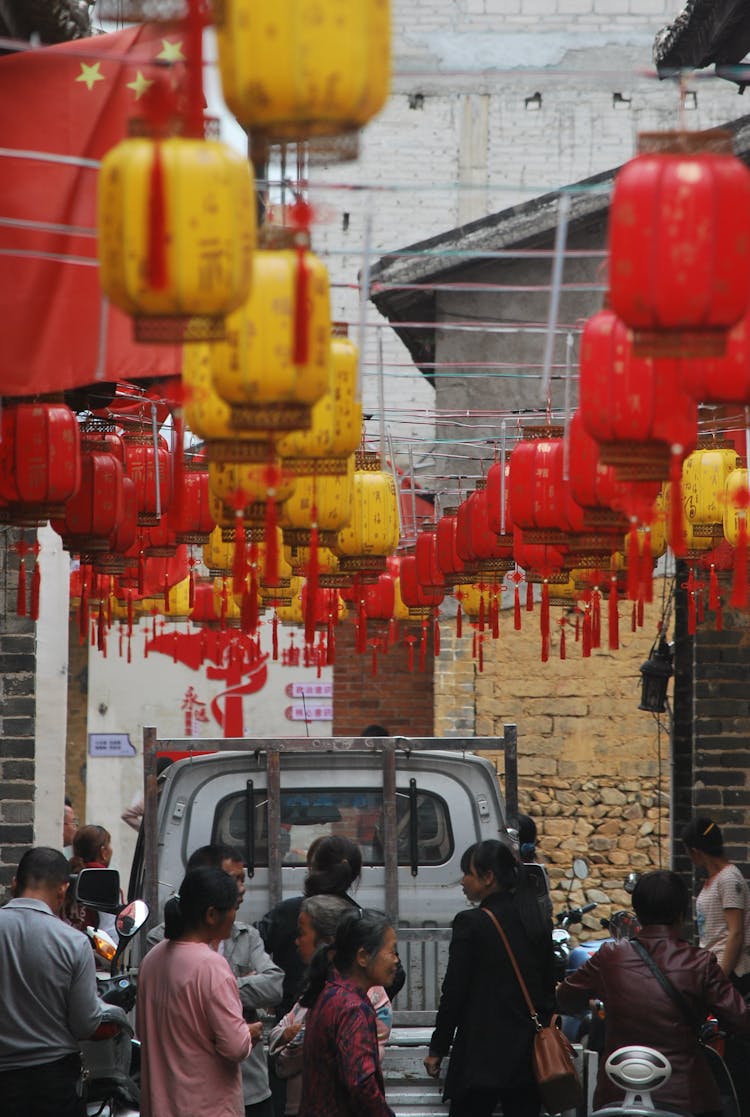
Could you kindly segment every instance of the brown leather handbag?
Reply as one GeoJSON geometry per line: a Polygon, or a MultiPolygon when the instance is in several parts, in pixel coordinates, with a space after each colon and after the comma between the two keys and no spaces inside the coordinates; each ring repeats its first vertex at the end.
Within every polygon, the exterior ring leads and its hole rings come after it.
{"type": "Polygon", "coordinates": [[[559,1017],[553,1013],[549,1025],[543,1025],[540,1021],[503,928],[493,913],[487,908],[481,908],[495,925],[512,964],[535,1028],[535,1034],[532,1053],[532,1070],[537,1083],[545,1110],[550,1114],[558,1114],[565,1110],[576,1108],[583,1103],[583,1091],[574,1060],[573,1048],[558,1026],[559,1017]]]}

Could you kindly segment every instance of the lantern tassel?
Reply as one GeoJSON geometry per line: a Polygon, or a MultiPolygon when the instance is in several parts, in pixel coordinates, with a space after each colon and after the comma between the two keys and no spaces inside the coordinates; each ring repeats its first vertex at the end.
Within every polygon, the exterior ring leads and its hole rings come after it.
{"type": "Polygon", "coordinates": [[[23,617],[27,615],[27,603],[26,599],[27,589],[27,583],[25,565],[23,557],[21,555],[17,588],[16,603],[16,609],[18,617],[23,617]]]}
{"type": "Polygon", "coordinates": [[[586,609],[583,616],[582,627],[582,655],[585,659],[591,656],[591,620],[590,609],[586,609]]]}
{"type": "Polygon", "coordinates": [[[150,175],[148,207],[148,242],[147,275],[149,285],[155,290],[164,290],[168,284],[166,238],[166,189],[162,149],[162,143],[157,140],[154,144],[154,152],[150,175]]]}
{"type": "Polygon", "coordinates": [[[170,607],[170,587],[167,574],[165,572],[163,591],[163,598],[165,611],[169,613],[170,607]]]}
{"type": "Polygon", "coordinates": [[[368,640],[367,625],[367,615],[364,596],[362,588],[358,586],[357,593],[358,593],[355,649],[359,655],[366,652],[368,640]]]}
{"type": "Polygon", "coordinates": [[[304,621],[306,644],[313,644],[315,636],[315,625],[318,607],[319,583],[318,548],[317,508],[314,504],[311,511],[312,523],[310,535],[309,555],[307,577],[306,605],[304,621]]]}
{"type": "Polygon", "coordinates": [[[525,609],[530,612],[533,611],[534,598],[533,587],[533,582],[527,582],[525,609]]]}
{"type": "Polygon", "coordinates": [[[106,658],[105,618],[103,601],[100,601],[99,605],[97,621],[97,649],[104,654],[102,655],[106,658]]]}
{"type": "Polygon", "coordinates": [[[478,616],[478,631],[483,634],[485,625],[485,600],[484,591],[483,587],[480,591],[480,598],[478,616]]]}
{"type": "Polygon", "coordinates": [[[309,361],[309,290],[310,270],[306,257],[306,244],[296,246],[297,262],[295,281],[295,305],[293,325],[293,364],[306,366],[309,361]]]}
{"type": "Polygon", "coordinates": [[[39,620],[40,593],[41,573],[37,555],[33,568],[31,582],[30,614],[31,619],[35,621],[39,620]]]}
{"type": "Polygon", "coordinates": [[[715,564],[710,564],[709,583],[709,597],[708,601],[709,609],[714,612],[720,607],[719,585],[718,576],[716,570],[715,564]]]}
{"type": "Polygon", "coordinates": [[[734,608],[746,608],[748,599],[747,591],[748,538],[747,525],[747,511],[741,514],[739,521],[739,528],[734,559],[733,585],[729,604],[734,608]]]}
{"type": "Polygon", "coordinates": [[[196,576],[194,568],[191,565],[189,577],[188,600],[189,607],[192,611],[195,605],[196,581],[196,576]]]}
{"type": "Polygon", "coordinates": [[[484,667],[484,638],[481,632],[478,636],[478,669],[480,673],[483,673],[484,667]]]}
{"type": "Polygon", "coordinates": [[[541,658],[542,662],[547,662],[549,658],[550,646],[550,616],[549,593],[549,585],[546,579],[542,582],[541,597],[540,620],[541,641],[541,658]]]}
{"type": "Polygon", "coordinates": [[[335,623],[333,607],[329,611],[327,630],[326,665],[333,665],[335,662],[335,623]]]}
{"type": "Polygon", "coordinates": [[[653,602],[653,560],[651,546],[651,532],[648,526],[642,535],[642,546],[640,558],[640,578],[639,597],[648,604],[653,602]]]}
{"type": "Polygon", "coordinates": [[[632,604],[631,617],[631,632],[635,633],[637,630],[637,606],[635,602],[632,604]]]}
{"type": "Polygon", "coordinates": [[[133,595],[132,590],[128,590],[127,595],[127,615],[128,637],[132,637],[134,615],[133,600],[133,595]]]}
{"type": "Polygon", "coordinates": [[[597,649],[601,647],[601,594],[598,589],[594,589],[591,600],[592,616],[592,649],[597,649]]]}
{"type": "Polygon", "coordinates": [[[723,614],[721,597],[719,596],[717,600],[715,612],[715,621],[716,631],[720,632],[723,631],[723,614]]]}
{"type": "Polygon", "coordinates": [[[560,638],[559,653],[561,661],[566,659],[566,633],[565,629],[566,625],[566,621],[564,617],[560,620],[560,638]]]}
{"type": "Polygon", "coordinates": [[[462,608],[459,600],[457,607],[456,618],[456,637],[461,640],[462,637],[462,608]]]}
{"type": "Polygon", "coordinates": [[[492,636],[495,640],[499,638],[499,602],[498,598],[499,594],[497,587],[494,587],[490,597],[489,607],[490,619],[490,624],[492,636]]]}
{"type": "Polygon", "coordinates": [[[137,587],[139,596],[143,596],[145,591],[145,555],[142,547],[139,549],[138,560],[137,587]]]}
{"type": "Polygon", "coordinates": [[[268,465],[266,477],[265,530],[265,558],[264,581],[267,586],[279,586],[279,570],[278,507],[276,496],[279,479],[279,470],[273,462],[268,465]]]}
{"type": "Polygon", "coordinates": [[[675,557],[683,557],[685,552],[686,544],[683,516],[682,485],[682,456],[683,448],[676,444],[672,449],[670,464],[670,481],[671,485],[670,504],[670,544],[675,557]]]}
{"type": "Polygon", "coordinates": [[[516,582],[514,590],[514,631],[520,631],[522,626],[521,623],[521,609],[519,584],[516,582]]]}
{"type": "Polygon", "coordinates": [[[637,599],[639,591],[640,555],[637,526],[633,520],[628,536],[627,559],[627,598],[633,602],[637,599]]]}
{"type": "Polygon", "coordinates": [[[244,583],[247,571],[247,558],[246,537],[244,521],[241,510],[235,513],[235,532],[232,567],[232,576],[234,587],[240,587],[244,583]]]}
{"type": "Polygon", "coordinates": [[[428,621],[426,617],[422,619],[421,630],[419,667],[420,672],[424,672],[426,668],[426,656],[428,637],[428,621]]]}
{"type": "Polygon", "coordinates": [[[81,644],[86,640],[88,632],[89,587],[87,574],[84,573],[82,581],[81,595],[79,609],[79,635],[81,644]]]}
{"type": "Polygon", "coordinates": [[[278,629],[279,623],[277,614],[274,609],[272,621],[272,658],[274,661],[278,661],[279,655],[279,648],[278,629]]]}
{"type": "Polygon", "coordinates": [[[614,651],[619,650],[619,614],[618,599],[617,578],[616,574],[612,574],[610,581],[610,590],[608,602],[608,642],[609,650],[614,651]]]}
{"type": "Polygon", "coordinates": [[[438,616],[435,615],[433,626],[433,649],[435,658],[440,657],[441,643],[440,629],[438,616]]]}

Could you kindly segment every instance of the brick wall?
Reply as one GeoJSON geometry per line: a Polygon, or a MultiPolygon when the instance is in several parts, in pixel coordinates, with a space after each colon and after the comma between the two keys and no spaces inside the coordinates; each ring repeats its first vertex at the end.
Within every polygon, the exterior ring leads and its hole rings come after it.
{"type": "MultiPolygon", "coordinates": [[[[713,614],[708,613],[692,638],[688,635],[683,621],[677,632],[676,661],[679,671],[677,685],[683,688],[685,715],[675,726],[675,755],[678,777],[675,811],[675,832],[678,838],[682,826],[695,814],[705,814],[715,818],[722,827],[729,857],[750,876],[750,691],[748,687],[748,660],[750,656],[750,614],[727,607],[731,591],[730,575],[720,575],[720,582],[723,588],[723,630],[717,631],[713,614]]],[[[689,872],[690,864],[678,840],[675,845],[676,867],[689,872]]]]}
{"type": "Polygon", "coordinates": [[[18,556],[10,548],[21,536],[16,529],[0,528],[0,609],[2,616],[0,623],[0,902],[6,894],[20,856],[34,842],[35,710],[35,624],[28,619],[16,617],[16,590],[18,579],[18,556]]]}
{"type": "MultiPolygon", "coordinates": [[[[377,673],[372,675],[372,654],[358,655],[354,649],[354,625],[348,622],[336,630],[336,661],[334,667],[334,709],[333,736],[358,736],[369,724],[380,724],[392,735],[418,736],[434,736],[433,691],[433,675],[434,659],[432,641],[428,642],[424,671],[419,671],[418,643],[415,647],[414,670],[409,670],[408,650],[402,641],[391,647],[387,655],[378,655],[377,673]]],[[[417,629],[410,625],[408,631],[417,635],[417,629]]],[[[402,637],[407,631],[406,626],[401,625],[402,637]]]]}
{"type": "MultiPolygon", "coordinates": [[[[586,856],[592,869],[589,878],[570,892],[573,903],[596,901],[599,907],[586,918],[585,927],[599,931],[599,919],[613,909],[631,906],[622,884],[627,871],[669,866],[669,798],[670,756],[669,726],[665,717],[659,726],[653,715],[638,709],[641,694],[639,666],[647,657],[653,641],[661,604],[661,580],[654,585],[654,604],[646,609],[643,627],[631,632],[629,604],[620,603],[620,651],[606,650],[606,605],[601,616],[605,646],[584,659],[571,626],[567,626],[566,660],[559,659],[559,608],[552,608],[553,647],[549,662],[541,663],[538,606],[533,614],[522,612],[523,631],[515,632],[511,610],[502,610],[499,640],[486,640],[483,673],[472,658],[472,638],[466,624],[461,640],[456,639],[453,621],[444,621],[439,662],[436,668],[436,735],[502,736],[504,723],[516,723],[518,731],[519,804],[537,822],[540,854],[549,866],[555,911],[562,907],[569,883],[564,876],[576,855],[586,856]]],[[[495,758],[499,776],[503,767],[501,753],[495,758]]]]}

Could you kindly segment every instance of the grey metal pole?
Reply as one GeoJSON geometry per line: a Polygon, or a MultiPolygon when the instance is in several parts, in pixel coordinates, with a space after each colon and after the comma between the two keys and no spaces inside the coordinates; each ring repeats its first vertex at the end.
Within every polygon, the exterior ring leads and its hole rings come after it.
{"type": "Polygon", "coordinates": [[[144,727],[143,734],[144,802],[143,826],[144,830],[144,886],[145,898],[150,910],[150,920],[154,923],[159,923],[158,908],[158,799],[156,755],[157,749],[157,732],[155,727],[144,727]]]}
{"type": "Polygon", "coordinates": [[[399,916],[398,893],[397,827],[396,792],[396,746],[393,740],[381,739],[383,751],[383,830],[385,893],[386,912],[396,925],[399,916]]]}

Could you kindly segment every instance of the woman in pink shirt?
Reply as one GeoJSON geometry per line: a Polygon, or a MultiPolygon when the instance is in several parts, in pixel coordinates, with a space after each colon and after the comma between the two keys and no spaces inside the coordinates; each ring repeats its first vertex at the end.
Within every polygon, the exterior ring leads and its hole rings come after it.
{"type": "Polygon", "coordinates": [[[218,943],[229,936],[235,917],[238,899],[235,879],[218,869],[205,867],[189,871],[181,884],[179,896],[171,898],[165,906],[165,939],[149,952],[138,971],[137,1032],[142,1044],[142,1117],[245,1117],[240,1067],[260,1033],[261,1023],[247,1024],[243,1019],[237,983],[226,960],[217,952],[218,943]]]}

